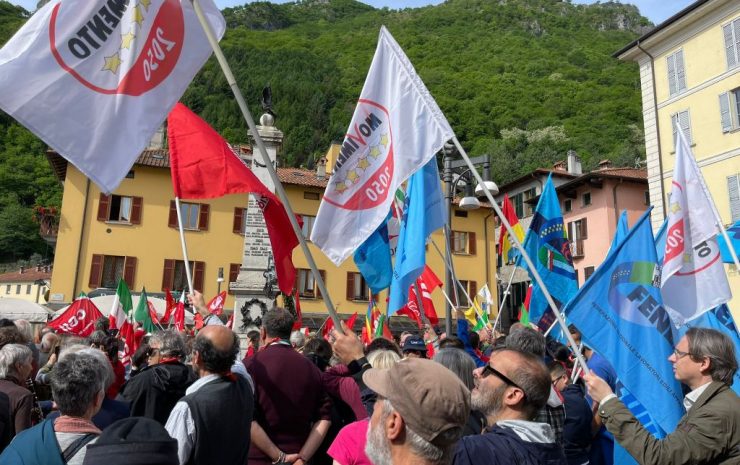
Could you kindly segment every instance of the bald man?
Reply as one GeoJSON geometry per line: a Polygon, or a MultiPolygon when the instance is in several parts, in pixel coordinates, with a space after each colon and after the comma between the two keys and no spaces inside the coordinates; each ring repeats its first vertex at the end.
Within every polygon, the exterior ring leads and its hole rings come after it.
{"type": "Polygon", "coordinates": [[[248,382],[241,376],[234,375],[231,370],[239,351],[239,343],[237,335],[227,327],[214,325],[203,328],[194,341],[192,352],[193,369],[200,378],[186,390],[186,395],[176,404],[165,426],[169,434],[178,441],[178,453],[180,464],[197,464],[242,465],[246,463],[250,444],[250,431],[253,414],[253,394],[248,382]]]}

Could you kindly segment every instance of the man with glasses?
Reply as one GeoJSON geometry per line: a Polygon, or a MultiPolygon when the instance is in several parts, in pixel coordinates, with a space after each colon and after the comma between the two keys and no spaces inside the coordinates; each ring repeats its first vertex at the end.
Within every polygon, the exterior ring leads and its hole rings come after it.
{"type": "Polygon", "coordinates": [[[492,352],[489,364],[474,371],[475,386],[471,394],[471,406],[485,415],[489,426],[482,435],[465,437],[460,440],[453,461],[455,465],[479,464],[496,465],[518,464],[523,465],[547,464],[552,465],[567,465],[561,445],[556,443],[552,429],[549,424],[531,421],[548,400],[551,386],[550,374],[542,361],[535,355],[512,349],[503,349],[492,352]]]}
{"type": "Polygon", "coordinates": [[[186,390],[197,378],[192,369],[182,363],[187,353],[183,337],[174,330],[155,332],[150,338],[147,356],[147,366],[136,376],[129,379],[122,389],[121,394],[131,405],[131,415],[151,418],[164,425],[176,403],[185,395],[186,390]]]}
{"type": "Polygon", "coordinates": [[[591,398],[600,403],[598,412],[608,430],[613,433],[615,440],[641,464],[740,464],[740,400],[730,387],[738,367],[733,343],[729,337],[716,330],[704,328],[691,328],[679,342],[669,360],[673,365],[676,379],[692,390],[685,396],[684,403],[687,413],[683,416],[674,432],[660,440],[651,435],[614,394],[605,381],[593,374],[584,376],[591,398]]]}

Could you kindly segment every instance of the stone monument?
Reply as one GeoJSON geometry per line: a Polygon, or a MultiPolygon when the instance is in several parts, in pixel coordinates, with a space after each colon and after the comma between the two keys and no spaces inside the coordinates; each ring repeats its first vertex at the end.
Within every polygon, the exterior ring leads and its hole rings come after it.
{"type": "MultiPolygon", "coordinates": [[[[261,210],[254,196],[250,195],[247,208],[242,264],[236,281],[228,284],[235,297],[234,320],[233,330],[239,335],[244,349],[247,331],[258,328],[263,313],[272,306],[278,290],[270,241],[261,210]],[[272,288],[272,294],[268,291],[272,288]]],[[[277,154],[283,139],[283,133],[274,126],[275,119],[269,110],[262,115],[257,130],[263,141],[272,165],[276,167],[277,154]]],[[[245,160],[255,174],[270,190],[275,191],[275,187],[256,144],[254,134],[249,133],[252,149],[251,159],[245,160]]]]}

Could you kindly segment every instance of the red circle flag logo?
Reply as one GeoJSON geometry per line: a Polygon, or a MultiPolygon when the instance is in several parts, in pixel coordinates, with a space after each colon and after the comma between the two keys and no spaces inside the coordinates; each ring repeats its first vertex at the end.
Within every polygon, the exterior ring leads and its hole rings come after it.
{"type": "Polygon", "coordinates": [[[338,207],[351,210],[362,210],[376,207],[384,203],[393,189],[394,163],[394,154],[393,137],[388,110],[379,103],[365,99],[360,99],[354,114],[353,120],[342,144],[339,156],[334,167],[334,172],[324,197],[325,201],[338,207]]]}
{"type": "Polygon", "coordinates": [[[62,0],[53,8],[49,25],[50,49],[57,63],[85,87],[102,94],[120,94],[139,96],[154,88],[165,80],[173,71],[181,54],[185,33],[185,28],[181,3],[177,0],[104,0],[76,2],[62,0]]]}

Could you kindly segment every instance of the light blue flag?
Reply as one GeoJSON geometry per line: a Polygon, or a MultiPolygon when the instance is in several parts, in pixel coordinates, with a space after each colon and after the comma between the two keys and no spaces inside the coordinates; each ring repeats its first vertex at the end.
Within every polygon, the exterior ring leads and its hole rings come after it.
{"type": "MultiPolygon", "coordinates": [[[[736,255],[740,257],[740,220],[726,230],[727,234],[730,239],[732,248],[735,250],[736,255]]],[[[723,235],[719,234],[717,237],[719,247],[722,259],[724,263],[734,263],[729,247],[723,235]]]]}
{"type": "Polygon", "coordinates": [[[447,219],[447,212],[442,191],[436,160],[432,159],[420,170],[410,177],[406,196],[403,216],[397,245],[395,262],[389,296],[388,311],[389,317],[408,302],[409,288],[421,274],[425,266],[426,240],[432,232],[444,226],[447,219]]]}
{"type": "MultiPolygon", "coordinates": [[[[525,237],[523,246],[540,275],[544,283],[556,304],[560,308],[574,296],[578,288],[575,272],[572,262],[570,247],[565,229],[557,195],[550,175],[544,187],[525,237]]],[[[545,331],[555,320],[555,316],[549,306],[542,291],[532,276],[531,270],[530,275],[533,285],[529,311],[530,322],[535,323],[545,331]]],[[[524,263],[520,260],[523,267],[527,269],[524,263]]]]}
{"type": "Polygon", "coordinates": [[[608,252],[607,251],[607,255],[625,238],[629,230],[628,219],[626,210],[622,210],[617,225],[616,232],[608,252]]]}
{"type": "MultiPolygon", "coordinates": [[[[736,359],[740,360],[740,336],[732,316],[726,304],[723,304],[706,313],[695,319],[690,321],[679,329],[679,336],[683,336],[690,327],[701,327],[719,330],[729,336],[734,343],[736,359]]],[[[732,390],[740,396],[740,372],[736,372],[733,378],[732,390]]]]}
{"type": "Polygon", "coordinates": [[[569,318],[592,345],[595,350],[611,362],[621,382],[649,414],[663,431],[673,431],[684,412],[682,390],[673,374],[671,365],[667,360],[674,350],[674,339],[671,321],[663,305],[659,286],[659,271],[654,240],[650,226],[648,210],[610,254],[564,309],[569,318]]]}
{"type": "Polygon", "coordinates": [[[390,213],[381,224],[355,252],[353,257],[356,265],[359,271],[363,276],[372,293],[376,294],[390,286],[392,277],[392,265],[387,223],[391,216],[390,213]]]}
{"type": "Polygon", "coordinates": [[[660,228],[655,235],[655,242],[657,261],[662,267],[665,253],[665,247],[667,232],[668,220],[667,222],[667,218],[663,223],[660,228]]]}

